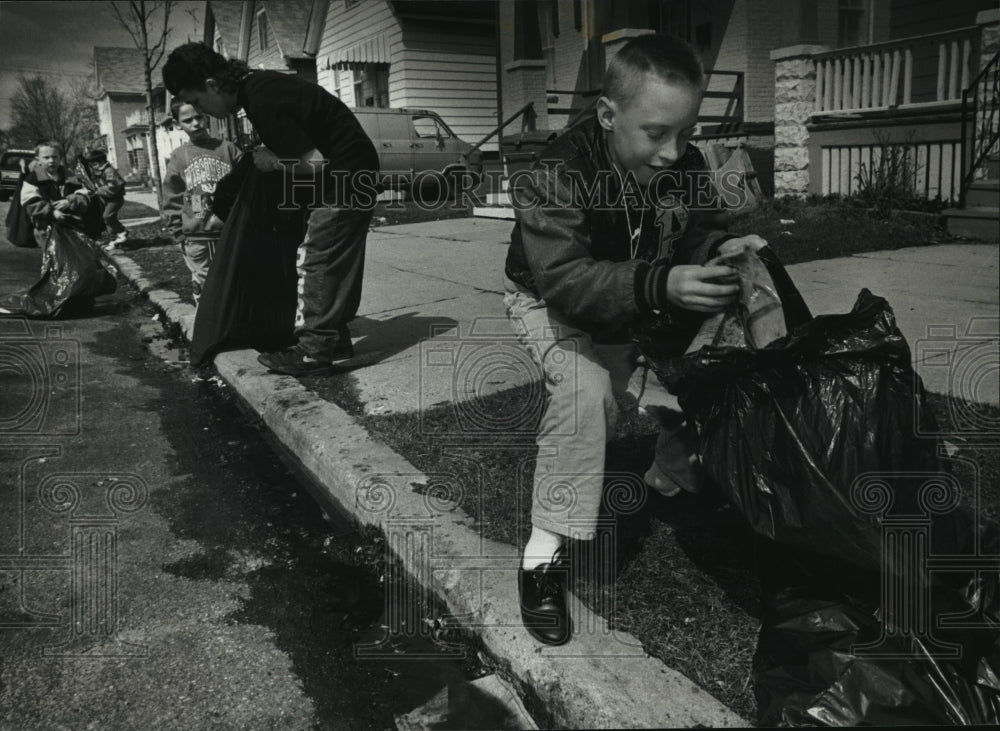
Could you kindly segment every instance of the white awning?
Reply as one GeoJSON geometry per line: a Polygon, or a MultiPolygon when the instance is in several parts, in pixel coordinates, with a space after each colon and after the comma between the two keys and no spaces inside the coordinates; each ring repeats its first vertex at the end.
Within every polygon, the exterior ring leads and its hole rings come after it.
{"type": "Polygon", "coordinates": [[[345,69],[370,64],[379,64],[388,65],[390,61],[389,43],[388,34],[382,33],[368,38],[348,47],[336,50],[327,56],[326,63],[326,69],[337,68],[345,69]]]}

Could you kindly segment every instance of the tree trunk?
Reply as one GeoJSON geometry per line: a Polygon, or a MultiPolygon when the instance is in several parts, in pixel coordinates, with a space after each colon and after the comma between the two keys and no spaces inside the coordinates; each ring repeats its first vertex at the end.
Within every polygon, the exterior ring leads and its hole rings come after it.
{"type": "Polygon", "coordinates": [[[161,214],[163,210],[162,193],[162,183],[159,159],[157,137],[157,128],[153,103],[152,78],[145,13],[143,12],[144,17],[140,23],[143,55],[150,143],[150,161],[158,207],[161,214]]]}
{"type": "Polygon", "coordinates": [[[150,143],[151,170],[157,197],[158,207],[162,214],[162,183],[158,152],[157,131],[153,101],[151,75],[147,66],[146,75],[146,93],[150,143]]]}

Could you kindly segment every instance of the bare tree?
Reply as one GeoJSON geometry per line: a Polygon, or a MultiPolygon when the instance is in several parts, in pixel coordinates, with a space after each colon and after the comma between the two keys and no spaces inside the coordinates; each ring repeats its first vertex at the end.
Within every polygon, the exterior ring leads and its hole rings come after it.
{"type": "Polygon", "coordinates": [[[29,77],[21,75],[11,101],[12,125],[8,136],[20,144],[31,146],[40,139],[53,139],[59,143],[68,160],[83,150],[86,143],[97,135],[98,129],[97,114],[90,85],[85,81],[78,81],[63,89],[38,75],[29,77]]]}
{"type": "Polygon", "coordinates": [[[147,3],[143,0],[128,0],[128,2],[110,2],[111,7],[117,21],[130,35],[136,48],[141,52],[142,56],[148,118],[152,172],[161,211],[162,211],[162,179],[160,170],[153,94],[152,73],[162,59],[166,48],[167,39],[170,32],[169,21],[173,3],[169,0],[159,0],[147,3]],[[154,18],[158,13],[162,13],[162,23],[154,28],[154,18]]]}

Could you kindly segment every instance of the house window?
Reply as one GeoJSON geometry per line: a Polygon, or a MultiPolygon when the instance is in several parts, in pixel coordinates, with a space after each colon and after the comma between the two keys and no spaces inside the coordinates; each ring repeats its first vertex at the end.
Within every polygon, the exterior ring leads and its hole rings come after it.
{"type": "Polygon", "coordinates": [[[838,9],[838,47],[850,47],[864,44],[867,40],[864,35],[867,0],[839,0],[838,9]]]}
{"type": "Polygon", "coordinates": [[[259,46],[259,51],[265,51],[268,47],[268,19],[265,10],[261,9],[256,15],[259,46]]]}
{"type": "Polygon", "coordinates": [[[388,108],[388,66],[383,64],[366,64],[359,69],[353,71],[354,100],[357,107],[365,107],[388,108]]]}
{"type": "Polygon", "coordinates": [[[573,0],[573,16],[574,28],[578,31],[582,30],[582,13],[581,0],[573,0]]]}

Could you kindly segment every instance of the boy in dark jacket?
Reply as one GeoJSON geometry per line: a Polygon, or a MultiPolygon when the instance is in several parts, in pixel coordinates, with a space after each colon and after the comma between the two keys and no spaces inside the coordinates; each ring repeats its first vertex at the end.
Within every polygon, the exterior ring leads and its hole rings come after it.
{"type": "Polygon", "coordinates": [[[83,218],[91,201],[91,196],[86,188],[77,179],[67,176],[64,168],[61,164],[61,151],[57,142],[45,141],[36,145],[36,158],[29,173],[24,178],[20,192],[20,204],[34,226],[35,237],[39,246],[45,247],[49,226],[55,222],[78,220],[83,218]]]}
{"type": "MultiPolygon", "coordinates": [[[[546,644],[562,644],[572,635],[565,595],[567,574],[563,556],[566,538],[593,539],[602,497],[606,441],[612,436],[617,415],[616,396],[624,394],[638,357],[631,335],[635,328],[655,323],[682,354],[706,314],[719,311],[735,300],[739,290],[733,268],[705,263],[716,256],[766,244],[756,236],[739,238],[710,226],[701,208],[713,208],[714,194],[702,154],[688,142],[697,124],[704,80],[700,62],[690,46],[670,36],[648,35],[630,40],[610,63],[595,116],[570,130],[547,147],[527,184],[515,191],[515,223],[505,268],[505,305],[515,331],[544,372],[549,398],[539,429],[532,506],[532,530],[518,575],[522,620],[533,637],[546,644]]],[[[671,496],[697,480],[697,465],[685,445],[682,429],[664,429],[657,444],[655,464],[645,478],[654,489],[671,496]]]]}
{"type": "Polygon", "coordinates": [[[103,219],[112,238],[105,248],[110,251],[127,240],[126,228],[119,222],[118,215],[124,203],[125,195],[125,182],[117,169],[108,162],[106,152],[97,148],[87,153],[84,157],[89,173],[89,178],[95,187],[95,193],[100,198],[103,209],[103,219]]]}
{"type": "Polygon", "coordinates": [[[92,194],[80,181],[68,177],[62,165],[60,147],[54,140],[37,143],[35,163],[23,180],[20,191],[20,203],[32,223],[36,240],[42,248],[41,278],[26,292],[0,299],[0,314],[21,314],[34,317],[59,317],[71,313],[81,313],[90,311],[97,296],[115,291],[115,278],[101,265],[99,252],[93,247],[90,237],[100,234],[103,229],[102,221],[91,214],[100,214],[93,205],[92,194]]]}
{"type": "Polygon", "coordinates": [[[242,61],[227,59],[200,43],[188,43],[173,50],[163,68],[164,83],[169,92],[211,115],[222,119],[242,108],[264,146],[253,151],[254,165],[261,171],[283,171],[286,181],[287,205],[302,205],[310,210],[305,234],[298,251],[298,294],[295,321],[296,345],[284,350],[260,355],[259,361],[273,371],[290,375],[329,373],[333,365],[354,357],[348,324],[360,306],[366,237],[378,191],[378,156],[374,146],[351,111],[341,101],[314,83],[276,71],[250,71],[242,61]]]}
{"type": "Polygon", "coordinates": [[[223,224],[212,212],[213,198],[217,182],[231,172],[242,154],[233,142],[211,138],[205,117],[190,104],[174,98],[171,105],[172,115],[190,140],[173,151],[167,164],[164,180],[164,210],[175,241],[181,249],[185,262],[191,273],[194,300],[197,306],[223,224]]]}

